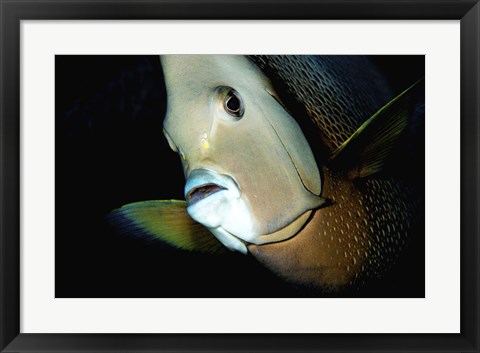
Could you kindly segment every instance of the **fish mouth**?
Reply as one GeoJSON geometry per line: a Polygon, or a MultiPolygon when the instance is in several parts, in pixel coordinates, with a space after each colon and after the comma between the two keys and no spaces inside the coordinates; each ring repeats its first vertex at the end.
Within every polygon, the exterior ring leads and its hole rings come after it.
{"type": "Polygon", "coordinates": [[[194,169],[189,173],[185,187],[185,197],[188,207],[192,206],[220,192],[225,191],[229,192],[235,197],[239,197],[240,195],[239,187],[232,177],[207,169],[194,169]]]}
{"type": "Polygon", "coordinates": [[[206,198],[215,193],[223,190],[227,190],[227,188],[221,186],[213,183],[210,183],[202,185],[195,187],[188,192],[186,196],[186,200],[189,206],[190,206],[206,198]]]}

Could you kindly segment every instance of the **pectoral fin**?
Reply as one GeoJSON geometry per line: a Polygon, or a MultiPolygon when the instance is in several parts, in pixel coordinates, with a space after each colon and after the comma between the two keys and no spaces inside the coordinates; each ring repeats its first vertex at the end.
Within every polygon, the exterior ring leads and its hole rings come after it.
{"type": "Polygon", "coordinates": [[[329,167],[345,172],[351,179],[366,177],[379,172],[387,159],[395,143],[407,126],[412,115],[416,101],[416,97],[421,90],[424,90],[424,79],[421,79],[393,99],[378,111],[370,118],[348,139],[333,153],[329,160],[329,167]]]}
{"type": "Polygon", "coordinates": [[[113,210],[108,216],[109,222],[120,232],[139,237],[150,239],[157,239],[174,247],[189,251],[196,251],[204,253],[219,253],[227,251],[209,231],[204,227],[190,218],[186,211],[186,202],[179,200],[155,200],[132,203],[125,205],[118,209],[113,210]]]}

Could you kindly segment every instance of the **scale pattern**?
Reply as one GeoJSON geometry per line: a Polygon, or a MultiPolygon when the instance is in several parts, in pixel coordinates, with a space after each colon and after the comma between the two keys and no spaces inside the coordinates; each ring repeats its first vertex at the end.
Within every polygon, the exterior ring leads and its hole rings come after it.
{"type": "Polygon", "coordinates": [[[399,254],[405,247],[413,226],[418,220],[419,205],[415,198],[415,191],[397,180],[391,179],[369,179],[358,181],[355,186],[328,170],[328,181],[325,192],[325,196],[332,200],[332,207],[318,210],[321,216],[318,225],[318,234],[324,243],[321,247],[336,250],[330,252],[330,261],[344,270],[345,280],[351,285],[366,278],[379,278],[396,262],[399,254]]]}
{"type": "MultiPolygon", "coordinates": [[[[393,97],[387,84],[366,56],[323,56],[301,55],[257,55],[248,57],[273,81],[281,82],[285,90],[284,94],[294,98],[301,106],[305,107],[306,113],[319,129],[320,138],[325,146],[331,151],[339,147],[360,125],[393,97]]],[[[282,92],[277,92],[282,97],[282,92]]]]}

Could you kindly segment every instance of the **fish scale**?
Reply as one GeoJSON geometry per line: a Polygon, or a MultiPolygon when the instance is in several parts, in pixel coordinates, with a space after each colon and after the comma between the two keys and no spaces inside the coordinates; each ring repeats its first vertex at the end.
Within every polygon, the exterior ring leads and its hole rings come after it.
{"type": "Polygon", "coordinates": [[[270,55],[252,55],[248,57],[264,71],[271,80],[280,83],[286,91],[284,94],[291,96],[304,107],[309,117],[318,127],[322,142],[332,151],[339,147],[343,142],[355,132],[360,125],[383,105],[393,97],[385,80],[380,75],[368,58],[364,56],[342,56],[270,55]]]}
{"type": "Polygon", "coordinates": [[[325,169],[325,182],[322,194],[332,201],[330,206],[316,210],[311,220],[304,230],[292,238],[282,242],[248,247],[257,259],[284,279],[302,285],[314,286],[336,291],[347,286],[353,287],[373,278],[380,278],[389,270],[405,247],[420,206],[412,196],[416,193],[393,179],[374,179],[360,180],[354,184],[344,178],[341,174],[325,169]]]}

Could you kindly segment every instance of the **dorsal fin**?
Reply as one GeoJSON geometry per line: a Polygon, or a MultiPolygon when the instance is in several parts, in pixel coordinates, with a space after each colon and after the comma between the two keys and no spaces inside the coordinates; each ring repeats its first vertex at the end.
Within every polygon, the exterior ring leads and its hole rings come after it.
{"type": "Polygon", "coordinates": [[[218,240],[204,227],[190,218],[186,211],[186,202],[179,200],[153,200],[128,204],[114,210],[108,215],[108,219],[111,225],[120,232],[137,237],[149,239],[157,239],[174,247],[189,251],[196,251],[204,253],[217,253],[228,252],[218,240]]]}
{"type": "Polygon", "coordinates": [[[379,110],[363,124],[336,150],[332,154],[328,162],[329,167],[345,172],[351,179],[366,177],[378,172],[381,170],[393,147],[398,138],[407,126],[413,111],[416,96],[419,91],[424,89],[424,79],[422,78],[397,96],[379,110]]]}

